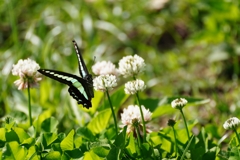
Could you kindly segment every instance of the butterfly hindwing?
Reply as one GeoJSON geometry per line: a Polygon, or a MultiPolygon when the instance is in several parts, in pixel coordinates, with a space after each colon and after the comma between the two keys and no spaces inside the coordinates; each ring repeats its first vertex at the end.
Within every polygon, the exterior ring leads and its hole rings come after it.
{"type": "Polygon", "coordinates": [[[78,90],[74,87],[70,86],[72,87],[69,87],[68,91],[71,96],[76,100],[77,100],[78,104],[82,104],[84,106],[88,109],[92,106],[91,103],[91,101],[86,100],[84,96],[78,91],[80,90],[78,90]]]}

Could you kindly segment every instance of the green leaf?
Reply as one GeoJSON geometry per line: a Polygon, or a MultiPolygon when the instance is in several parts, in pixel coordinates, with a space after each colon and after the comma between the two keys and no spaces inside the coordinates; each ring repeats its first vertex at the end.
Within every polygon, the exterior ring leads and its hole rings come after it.
{"type": "Polygon", "coordinates": [[[98,154],[98,156],[103,158],[107,156],[109,152],[109,149],[108,149],[104,147],[96,147],[92,148],[92,150],[97,156],[98,154]]]}
{"type": "Polygon", "coordinates": [[[5,133],[6,141],[8,142],[15,141],[19,142],[19,138],[17,134],[14,130],[12,130],[10,131],[5,133]]]}
{"type": "Polygon", "coordinates": [[[28,148],[35,143],[35,138],[30,138],[32,137],[28,138],[24,140],[22,140],[24,141],[20,144],[23,145],[28,148]]]}
{"type": "Polygon", "coordinates": [[[28,150],[28,155],[27,153],[26,159],[33,160],[40,160],[40,159],[37,154],[37,152],[35,148],[35,146],[31,146],[28,150]]]}
{"type": "Polygon", "coordinates": [[[97,134],[101,132],[105,129],[106,129],[106,128],[109,123],[110,118],[111,116],[111,112],[110,108],[99,112],[97,116],[93,118],[91,122],[89,123],[87,127],[94,133],[97,134]]]}
{"type": "Polygon", "coordinates": [[[53,117],[51,117],[46,119],[42,122],[41,127],[41,129],[45,132],[56,132],[57,130],[58,120],[53,117]]]}
{"type": "Polygon", "coordinates": [[[6,133],[5,132],[5,128],[0,128],[0,148],[4,146],[6,141],[5,135],[6,133]]]}
{"type": "Polygon", "coordinates": [[[95,140],[95,136],[93,134],[91,130],[86,127],[82,127],[78,129],[77,130],[76,134],[83,137],[84,138],[91,141],[95,140]]]}
{"type": "Polygon", "coordinates": [[[126,137],[126,127],[127,129],[126,125],[123,129],[123,131],[118,134],[112,146],[112,148],[107,156],[107,159],[121,159],[121,155],[122,151],[125,147],[126,137]]]}
{"type": "Polygon", "coordinates": [[[51,146],[51,147],[54,151],[58,151],[61,152],[62,151],[60,145],[60,143],[53,143],[51,146]]]}
{"type": "Polygon", "coordinates": [[[183,160],[186,155],[191,144],[193,139],[194,139],[195,136],[192,136],[189,140],[187,145],[185,149],[184,150],[184,151],[181,157],[181,160],[183,160]]]}
{"type": "Polygon", "coordinates": [[[74,140],[74,142],[75,148],[79,148],[83,142],[82,137],[80,135],[78,138],[77,136],[74,140]]]}
{"type": "Polygon", "coordinates": [[[107,159],[112,160],[112,159],[116,160],[120,160],[121,149],[120,149],[116,147],[115,147],[113,148],[112,148],[107,156],[107,159]]]}
{"type": "Polygon", "coordinates": [[[130,155],[132,155],[132,156],[137,153],[136,147],[135,144],[136,146],[135,141],[133,135],[133,133],[130,133],[129,138],[129,142],[127,147],[126,148],[130,155]]]}
{"type": "Polygon", "coordinates": [[[88,152],[85,152],[84,155],[84,160],[102,160],[102,158],[101,158],[92,151],[88,152]]]}
{"type": "Polygon", "coordinates": [[[141,153],[145,158],[150,157],[148,156],[152,154],[152,151],[150,145],[147,143],[143,143],[141,147],[141,153]]]}
{"type": "Polygon", "coordinates": [[[14,118],[10,117],[6,117],[5,120],[5,129],[8,131],[10,131],[12,127],[13,127],[15,123],[14,118]]]}
{"type": "Polygon", "coordinates": [[[10,142],[6,144],[5,149],[6,150],[3,150],[2,158],[5,160],[16,160],[25,159],[25,158],[27,154],[27,150],[25,149],[26,148],[21,146],[17,143],[19,142],[14,141],[12,142],[10,142]]]}
{"type": "Polygon", "coordinates": [[[150,133],[150,139],[152,143],[153,147],[157,146],[161,144],[162,144],[162,142],[161,138],[162,138],[157,132],[154,132],[150,133]]]}
{"type": "Polygon", "coordinates": [[[191,149],[191,158],[194,159],[199,160],[197,159],[202,159],[202,156],[205,152],[204,146],[203,148],[202,146],[197,148],[191,149]]]}
{"type": "MultiPolygon", "coordinates": [[[[152,112],[154,112],[159,105],[159,103],[160,103],[162,102],[158,99],[154,99],[149,98],[145,99],[141,99],[141,104],[143,105],[152,112]]],[[[164,98],[163,100],[165,100],[164,98]]]]}
{"type": "Polygon", "coordinates": [[[40,132],[43,121],[51,117],[51,113],[52,114],[50,109],[48,110],[46,110],[39,115],[37,119],[33,122],[34,127],[35,127],[37,132],[40,132]]]}
{"type": "Polygon", "coordinates": [[[24,130],[24,129],[17,127],[16,127],[12,129],[16,132],[14,133],[17,133],[20,143],[22,143],[24,140],[29,138],[30,137],[24,130]]]}
{"type": "Polygon", "coordinates": [[[93,115],[95,112],[96,114],[96,110],[99,109],[99,104],[101,103],[103,96],[104,98],[104,93],[102,92],[94,92],[94,98],[92,100],[92,108],[90,109],[88,109],[81,107],[81,109],[87,112],[89,112],[93,115]]]}
{"type": "Polygon", "coordinates": [[[238,148],[236,147],[231,148],[231,149],[230,153],[231,151],[230,155],[229,160],[239,160],[240,158],[240,152],[238,148]]]}
{"type": "Polygon", "coordinates": [[[48,147],[50,145],[56,140],[57,140],[58,136],[56,133],[43,133],[43,140],[42,144],[44,145],[44,148],[48,147]]]}
{"type": "Polygon", "coordinates": [[[57,160],[61,159],[61,153],[57,151],[52,151],[48,153],[44,158],[44,159],[49,160],[57,160]]]}
{"type": "Polygon", "coordinates": [[[75,132],[73,129],[69,132],[69,133],[63,140],[60,144],[61,149],[64,151],[69,150],[73,150],[74,145],[73,140],[75,132]]]}
{"type": "Polygon", "coordinates": [[[75,148],[77,149],[69,150],[65,151],[64,155],[65,154],[66,154],[71,158],[75,159],[79,159],[84,156],[82,155],[84,154],[79,148],[75,148]]]}
{"type": "Polygon", "coordinates": [[[126,132],[127,126],[125,126],[122,132],[119,133],[116,138],[114,142],[114,145],[118,147],[119,148],[124,149],[125,145],[126,132]]]}

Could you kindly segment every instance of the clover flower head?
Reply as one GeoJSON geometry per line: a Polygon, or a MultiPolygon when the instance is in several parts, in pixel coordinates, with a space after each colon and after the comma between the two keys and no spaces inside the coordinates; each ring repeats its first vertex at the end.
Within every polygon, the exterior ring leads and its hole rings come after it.
{"type": "Polygon", "coordinates": [[[41,68],[40,67],[35,61],[28,58],[29,59],[22,60],[21,58],[16,65],[13,65],[12,74],[20,77],[20,79],[15,81],[14,83],[18,88],[20,90],[31,87],[35,87],[38,86],[38,82],[42,80],[41,75],[37,70],[41,68]]]}
{"type": "Polygon", "coordinates": [[[125,85],[125,86],[124,90],[126,94],[134,94],[140,91],[143,91],[146,87],[145,83],[143,83],[145,82],[139,79],[135,79],[137,80],[127,82],[125,85]]]}
{"type": "MultiPolygon", "coordinates": [[[[142,125],[142,120],[140,111],[139,106],[135,105],[129,105],[128,108],[126,108],[124,109],[122,114],[121,115],[121,119],[123,126],[127,126],[127,133],[129,133],[134,130],[134,126],[137,124],[142,125]]],[[[141,107],[143,112],[144,121],[146,121],[146,122],[151,120],[152,113],[142,105],[141,107]]]]}
{"type": "Polygon", "coordinates": [[[140,73],[144,71],[146,65],[144,61],[144,59],[137,55],[132,56],[130,55],[131,56],[126,56],[122,58],[119,62],[119,69],[118,69],[120,74],[121,74],[125,77],[131,76],[135,77],[136,76],[140,73]]]}
{"type": "Polygon", "coordinates": [[[100,61],[102,62],[98,62],[92,66],[92,70],[95,75],[118,75],[118,70],[117,70],[115,65],[112,62],[108,61],[100,61]]]}
{"type": "Polygon", "coordinates": [[[184,98],[178,98],[176,99],[171,102],[171,104],[172,108],[181,109],[189,102],[184,98]]]}
{"type": "Polygon", "coordinates": [[[97,77],[93,80],[93,85],[95,90],[106,91],[106,90],[110,90],[117,86],[117,80],[115,75],[101,75],[97,77]]]}
{"type": "Polygon", "coordinates": [[[224,129],[229,130],[230,129],[234,129],[240,124],[240,120],[238,118],[234,117],[231,118],[226,121],[225,122],[223,125],[224,129]]]}
{"type": "Polygon", "coordinates": [[[173,119],[169,119],[167,123],[169,127],[170,126],[173,127],[176,123],[177,122],[173,119]]]}

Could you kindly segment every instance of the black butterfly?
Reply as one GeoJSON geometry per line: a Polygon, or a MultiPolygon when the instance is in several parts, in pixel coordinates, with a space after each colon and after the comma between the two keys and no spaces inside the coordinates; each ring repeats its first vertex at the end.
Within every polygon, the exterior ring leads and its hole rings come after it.
{"type": "Polygon", "coordinates": [[[93,81],[91,73],[90,75],[89,73],[82,57],[79,49],[75,41],[73,41],[73,42],[76,52],[78,58],[78,62],[80,75],[82,77],[79,77],[75,75],[59,71],[46,69],[40,69],[37,71],[44,75],[60,82],[68,85],[69,87],[68,91],[73,98],[77,100],[78,104],[82,104],[85,107],[89,109],[91,106],[92,108],[91,100],[94,96],[93,87],[93,81]]]}

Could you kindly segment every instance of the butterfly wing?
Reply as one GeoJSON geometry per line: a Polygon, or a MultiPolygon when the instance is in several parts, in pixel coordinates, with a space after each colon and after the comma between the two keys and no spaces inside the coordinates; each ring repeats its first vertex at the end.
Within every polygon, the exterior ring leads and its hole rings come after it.
{"type": "Polygon", "coordinates": [[[85,63],[83,59],[79,48],[76,42],[75,41],[74,39],[73,41],[74,47],[77,55],[79,68],[79,72],[82,78],[87,80],[87,77],[90,75],[88,71],[85,63]]]}
{"type": "Polygon", "coordinates": [[[46,69],[39,69],[38,71],[42,74],[53,79],[65,84],[66,84],[70,87],[68,91],[73,98],[77,100],[78,104],[82,104],[84,107],[89,108],[93,105],[91,105],[91,100],[93,97],[91,93],[91,91],[89,91],[89,84],[83,79],[75,75],[59,71],[46,69]]]}
{"type": "Polygon", "coordinates": [[[85,98],[77,88],[70,86],[68,90],[69,94],[79,103],[77,104],[81,104],[88,109],[91,107],[92,107],[91,101],[85,99],[85,98]]]}
{"type": "Polygon", "coordinates": [[[76,42],[75,41],[74,39],[73,41],[74,47],[78,58],[79,72],[81,76],[88,84],[88,91],[89,95],[93,98],[94,97],[93,84],[93,79],[91,73],[90,75],[87,69],[86,65],[83,59],[79,48],[76,42]]]}

